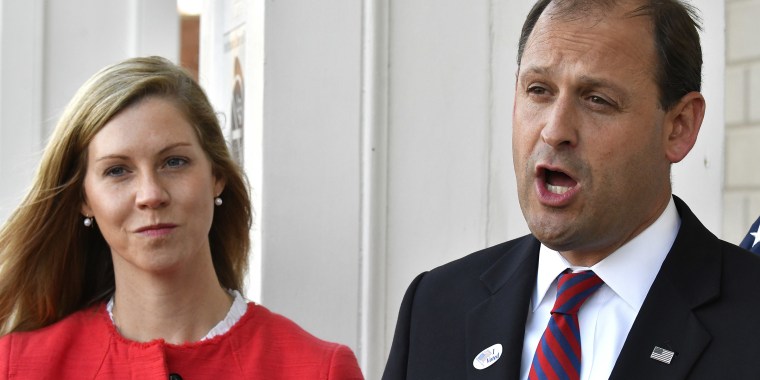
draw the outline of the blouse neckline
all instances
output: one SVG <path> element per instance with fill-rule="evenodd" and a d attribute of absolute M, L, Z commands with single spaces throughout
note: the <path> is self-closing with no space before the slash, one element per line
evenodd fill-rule
<path fill-rule="evenodd" d="M 247 301 L 238 290 L 227 289 L 227 292 L 233 296 L 233 302 L 224 319 L 218 322 L 199 342 L 205 341 L 224 334 L 228 332 L 233 326 L 237 324 L 246 312 L 248 307 Z M 106 310 L 110 319 L 110 321 L 114 328 L 118 330 L 115 324 L 113 315 L 114 297 L 112 296 L 106 305 Z"/>

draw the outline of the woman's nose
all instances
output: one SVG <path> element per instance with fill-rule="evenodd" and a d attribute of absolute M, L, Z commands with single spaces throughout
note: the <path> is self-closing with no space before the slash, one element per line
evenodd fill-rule
<path fill-rule="evenodd" d="M 150 174 L 142 175 L 140 179 L 135 198 L 138 207 L 154 209 L 166 206 L 170 200 L 170 194 L 163 185 L 159 177 L 152 173 Z"/>

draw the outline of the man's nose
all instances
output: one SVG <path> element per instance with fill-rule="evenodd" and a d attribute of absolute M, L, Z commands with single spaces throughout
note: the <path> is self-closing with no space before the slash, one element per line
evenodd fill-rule
<path fill-rule="evenodd" d="M 578 130 L 579 116 L 576 102 L 571 96 L 565 95 L 561 95 L 553 102 L 541 131 L 541 137 L 542 141 L 556 149 L 563 147 L 563 146 L 574 147 L 578 144 Z"/>

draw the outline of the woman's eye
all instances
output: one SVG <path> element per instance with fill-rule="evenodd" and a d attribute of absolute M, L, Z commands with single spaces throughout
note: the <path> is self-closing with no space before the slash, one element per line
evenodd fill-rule
<path fill-rule="evenodd" d="M 173 158 L 169 158 L 166 162 L 166 166 L 173 168 L 178 167 L 180 167 L 188 163 L 186 162 L 189 162 L 185 159 L 177 157 L 171 157 Z"/>
<path fill-rule="evenodd" d="M 126 169 L 122 167 L 118 166 L 114 167 L 112 167 L 107 169 L 105 173 L 106 176 L 117 177 L 124 175 L 126 173 Z"/>

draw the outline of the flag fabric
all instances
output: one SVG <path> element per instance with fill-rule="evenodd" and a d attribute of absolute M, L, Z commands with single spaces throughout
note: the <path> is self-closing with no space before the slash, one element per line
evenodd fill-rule
<path fill-rule="evenodd" d="M 748 233 L 739 246 L 746 249 L 756 254 L 760 255 L 760 216 L 752 225 Z"/>

